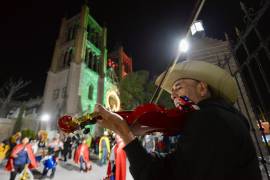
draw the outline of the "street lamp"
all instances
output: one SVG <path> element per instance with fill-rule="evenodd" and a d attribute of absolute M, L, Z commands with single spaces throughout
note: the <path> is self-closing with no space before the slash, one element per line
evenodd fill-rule
<path fill-rule="evenodd" d="M 204 30 L 203 24 L 202 21 L 197 21 L 193 22 L 193 23 L 190 28 L 191 32 L 192 36 L 193 35 L 199 32 L 203 32 Z"/>
<path fill-rule="evenodd" d="M 41 130 L 43 128 L 47 129 L 48 127 L 47 128 L 48 124 L 47 123 L 50 119 L 50 115 L 46 113 L 45 113 L 40 116 L 40 120 L 38 129 Z"/>
<path fill-rule="evenodd" d="M 41 121 L 45 122 L 49 121 L 50 117 L 49 114 L 43 114 L 41 117 Z"/>

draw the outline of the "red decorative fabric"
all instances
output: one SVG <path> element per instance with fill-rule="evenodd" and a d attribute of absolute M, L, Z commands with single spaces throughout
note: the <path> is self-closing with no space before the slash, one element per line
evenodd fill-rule
<path fill-rule="evenodd" d="M 116 146 L 114 150 L 115 156 L 116 171 L 115 174 L 115 180 L 125 180 L 126 178 L 126 154 L 124 150 L 122 149 L 126 146 L 125 145 L 122 141 L 120 142 L 119 142 Z"/>
<path fill-rule="evenodd" d="M 80 162 L 80 155 L 82 154 L 85 161 L 87 162 L 91 161 L 88 159 L 90 158 L 89 155 L 88 146 L 86 144 L 82 144 L 80 145 L 79 145 L 75 153 L 74 160 L 75 163 L 79 164 Z"/>
<path fill-rule="evenodd" d="M 112 171 L 111 162 L 109 160 L 107 168 L 107 177 L 110 177 L 112 175 Z"/>
<path fill-rule="evenodd" d="M 14 158 L 19 152 L 23 150 L 24 146 L 25 147 L 28 155 L 28 157 L 30 161 L 30 163 L 28 167 L 30 169 L 36 168 L 37 167 L 37 163 L 35 157 L 33 153 L 31 144 L 23 145 L 24 144 L 20 144 L 16 145 L 13 149 L 11 154 L 6 165 L 6 169 L 7 171 L 11 171 L 14 167 Z"/>

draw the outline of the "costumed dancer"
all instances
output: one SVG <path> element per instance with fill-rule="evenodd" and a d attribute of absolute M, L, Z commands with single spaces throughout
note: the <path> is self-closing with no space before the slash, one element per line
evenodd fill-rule
<path fill-rule="evenodd" d="M 31 168 L 29 169 L 36 168 L 37 166 L 37 165 L 34 154 L 33 153 L 31 145 L 29 143 L 29 138 L 25 137 L 24 139 L 23 137 L 22 143 L 15 146 L 12 151 L 7 163 L 6 167 L 6 171 L 7 170 L 11 172 L 10 176 L 10 180 L 14 180 L 17 174 L 22 172 L 25 168 L 26 167 Z"/>
<path fill-rule="evenodd" d="M 46 150 L 48 143 L 48 132 L 44 130 L 40 130 L 38 133 L 38 154 L 42 156 L 45 156 L 46 152 Z"/>
<path fill-rule="evenodd" d="M 42 177 L 44 178 L 46 177 L 49 170 L 51 170 L 50 178 L 52 179 L 55 175 L 57 163 L 59 158 L 59 154 L 63 148 L 63 143 L 60 139 L 60 135 L 58 133 L 53 139 L 51 143 L 49 144 L 48 149 L 48 154 L 51 155 L 47 162 L 48 164 L 48 166 L 45 165 L 43 170 Z"/>
<path fill-rule="evenodd" d="M 47 155 L 42 159 L 41 160 L 42 164 L 43 162 L 44 167 L 42 176 L 42 180 L 44 178 L 46 178 L 47 174 L 48 171 L 51 170 L 52 170 L 52 172 L 50 176 L 50 178 L 53 178 L 55 173 L 57 163 L 56 162 L 56 158 L 55 160 L 53 152 L 49 152 L 51 153 Z"/>
<path fill-rule="evenodd" d="M 106 130 L 104 133 L 104 136 L 101 137 L 99 143 L 99 157 L 101 165 L 107 164 L 106 163 L 106 162 L 109 156 L 110 152 L 110 142 L 108 137 L 108 133 Z"/>
<path fill-rule="evenodd" d="M 88 147 L 86 143 L 86 139 L 82 139 L 82 142 L 78 147 L 75 153 L 74 160 L 74 162 L 78 164 L 80 163 L 80 172 L 87 172 L 88 170 L 90 171 L 92 169 L 89 156 L 89 152 Z"/>

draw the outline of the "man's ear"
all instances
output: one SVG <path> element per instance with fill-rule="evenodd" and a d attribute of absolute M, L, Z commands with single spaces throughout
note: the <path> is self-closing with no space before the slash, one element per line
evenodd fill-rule
<path fill-rule="evenodd" d="M 208 92 L 208 87 L 207 83 L 206 83 L 202 81 L 199 83 L 199 92 L 202 97 L 206 96 Z"/>

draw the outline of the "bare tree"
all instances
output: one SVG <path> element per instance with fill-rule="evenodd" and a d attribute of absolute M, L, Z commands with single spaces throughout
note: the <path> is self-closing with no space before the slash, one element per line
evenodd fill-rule
<path fill-rule="evenodd" d="M 0 117 L 5 117 L 8 112 L 8 108 L 12 100 L 18 99 L 26 95 L 25 93 L 21 93 L 21 91 L 20 90 L 26 87 L 26 86 L 30 84 L 30 81 L 27 81 L 20 79 L 16 81 L 11 78 L 8 81 L 3 84 L 0 88 Z"/>

